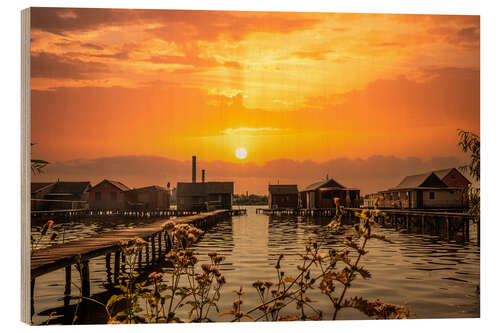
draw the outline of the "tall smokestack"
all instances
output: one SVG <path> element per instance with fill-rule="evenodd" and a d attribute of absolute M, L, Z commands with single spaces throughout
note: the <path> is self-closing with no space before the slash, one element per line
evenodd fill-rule
<path fill-rule="evenodd" d="M 205 181 L 205 169 L 202 169 L 202 183 L 206 182 Z"/>
<path fill-rule="evenodd" d="M 196 156 L 192 156 L 192 183 L 196 183 Z"/>

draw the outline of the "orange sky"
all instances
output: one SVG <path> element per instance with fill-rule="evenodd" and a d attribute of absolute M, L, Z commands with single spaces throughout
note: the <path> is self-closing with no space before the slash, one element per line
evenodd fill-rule
<path fill-rule="evenodd" d="M 55 162 L 125 156 L 153 156 L 187 162 L 194 153 L 202 161 L 221 161 L 237 165 L 253 163 L 258 166 L 280 159 L 322 163 L 341 158 L 366 161 L 373 156 L 395 156 L 400 159 L 414 157 L 424 160 L 443 157 L 464 158 L 458 153 L 456 129 L 461 128 L 479 133 L 479 16 L 288 13 L 195 11 L 167 11 L 35 8 L 32 12 L 31 48 L 32 128 L 33 156 Z M 235 149 L 244 146 L 249 154 L 243 162 L 236 159 Z M 268 174 L 263 182 L 278 178 Z M 43 177 L 56 177 L 55 172 Z"/>

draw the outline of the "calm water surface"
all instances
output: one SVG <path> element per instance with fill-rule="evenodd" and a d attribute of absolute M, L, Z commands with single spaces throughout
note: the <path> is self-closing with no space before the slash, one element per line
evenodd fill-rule
<path fill-rule="evenodd" d="M 362 260 L 361 264 L 372 273 L 372 279 L 356 279 L 346 297 L 361 296 L 370 299 L 379 298 L 385 302 L 400 304 L 407 303 L 418 318 L 448 318 L 479 317 L 479 264 L 480 252 L 475 239 L 475 228 L 471 226 L 471 240 L 465 243 L 459 235 L 449 240 L 438 235 L 424 234 L 386 227 L 380 227 L 375 231 L 392 240 L 393 244 L 371 239 L 367 248 L 369 252 Z M 304 243 L 308 238 L 319 239 L 324 231 L 324 226 L 331 220 L 327 218 L 295 217 L 272 217 L 255 213 L 255 207 L 247 207 L 248 215 L 235 217 L 222 221 L 208 231 L 194 248 L 202 262 L 207 261 L 206 252 L 217 251 L 226 258 L 221 267 L 227 282 L 224 286 L 220 304 L 222 310 L 230 309 L 235 296 L 231 291 L 242 286 L 246 292 L 243 311 L 257 305 L 257 294 L 251 285 L 256 279 L 275 281 L 276 273 L 274 266 L 279 255 L 286 254 L 281 266 L 290 277 L 296 275 L 297 257 L 304 249 Z M 32 319 L 35 324 L 43 323 L 52 311 L 63 312 L 64 270 L 59 270 L 37 278 L 35 292 L 35 314 Z M 94 235 L 111 229 L 132 227 L 147 224 L 148 221 L 84 221 L 55 225 L 57 231 L 65 234 L 65 241 Z M 90 261 L 91 277 L 91 291 L 93 295 L 107 292 L 105 260 L 103 256 Z M 331 317 L 331 303 L 315 289 L 310 295 L 316 302 L 314 306 L 323 311 L 325 320 Z M 354 310 L 344 309 L 339 314 L 338 319 L 365 319 L 364 315 Z M 342 236 L 329 236 L 326 248 L 342 248 Z M 229 316 L 220 317 L 215 312 L 211 318 L 218 321 L 231 320 Z M 87 321 L 98 322 L 103 318 L 89 314 Z M 287 314 L 294 314 L 294 308 L 289 308 Z M 73 268 L 73 276 L 79 276 Z M 77 289 L 73 288 L 72 293 L 77 294 Z"/>

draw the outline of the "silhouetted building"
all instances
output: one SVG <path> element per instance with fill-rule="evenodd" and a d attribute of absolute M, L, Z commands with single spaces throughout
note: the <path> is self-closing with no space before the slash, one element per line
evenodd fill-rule
<path fill-rule="evenodd" d="M 58 181 L 57 182 L 47 183 L 32 183 L 32 199 L 43 199 L 42 201 L 32 200 L 32 210 L 52 210 L 75 209 L 84 209 L 88 208 L 89 191 L 91 187 L 90 181 L 75 182 Z"/>
<path fill-rule="evenodd" d="M 105 179 L 98 184 L 91 188 L 89 192 L 89 209 L 115 210 L 126 209 L 126 201 L 125 192 L 131 190 L 127 186 L 122 183 L 118 181 L 114 181 Z"/>
<path fill-rule="evenodd" d="M 232 197 L 234 190 L 234 182 L 215 182 L 193 183 L 181 182 L 177 184 L 177 209 L 182 210 L 198 210 L 203 211 L 219 209 L 232 209 Z"/>
<path fill-rule="evenodd" d="M 405 177 L 397 186 L 388 190 L 379 192 L 379 208 L 385 208 L 422 209 L 464 208 L 466 205 L 461 195 L 462 187 L 448 186 L 433 172 L 429 172 L 423 174 L 413 175 Z M 452 174 L 442 171 L 443 177 Z"/>
<path fill-rule="evenodd" d="M 292 208 L 294 209 L 298 207 L 298 198 L 299 198 L 297 185 L 269 185 L 268 189 L 269 193 L 268 202 L 269 208 Z"/>
<path fill-rule="evenodd" d="M 161 210 L 170 208 L 170 191 L 166 188 L 159 186 L 154 185 L 130 190 L 124 192 L 127 204 L 126 208 L 134 209 L 153 210 Z"/>
<path fill-rule="evenodd" d="M 331 178 L 314 183 L 308 186 L 301 191 L 300 192 L 300 207 L 309 209 L 320 208 L 335 208 L 334 198 L 339 198 L 340 204 L 345 207 L 359 207 L 360 203 L 360 189 L 347 188 Z"/>

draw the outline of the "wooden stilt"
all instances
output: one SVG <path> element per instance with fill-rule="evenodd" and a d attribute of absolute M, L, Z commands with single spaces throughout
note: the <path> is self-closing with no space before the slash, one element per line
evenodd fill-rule
<path fill-rule="evenodd" d="M 112 283 L 111 274 L 111 254 L 112 253 L 108 252 L 105 257 L 106 267 L 107 282 L 110 284 Z"/>
<path fill-rule="evenodd" d="M 120 251 L 116 251 L 115 253 L 114 260 L 114 283 L 117 284 L 119 283 L 120 265 L 120 261 L 121 253 Z"/>
<path fill-rule="evenodd" d="M 478 217 L 477 222 L 477 244 L 480 245 L 480 220 Z"/>
<path fill-rule="evenodd" d="M 425 231 L 425 215 L 422 215 L 421 218 L 421 232 L 424 233 Z"/>
<path fill-rule="evenodd" d="M 155 235 L 152 235 L 151 237 L 152 253 L 152 257 L 151 262 L 154 262 L 155 260 L 156 253 L 155 242 Z"/>
<path fill-rule="evenodd" d="M 138 267 L 140 271 L 142 268 L 142 254 L 143 250 L 141 247 L 138 254 Z"/>
<path fill-rule="evenodd" d="M 449 217 L 447 216 L 445 217 L 446 227 L 446 237 L 449 238 L 450 236 L 450 228 Z"/>
<path fill-rule="evenodd" d="M 81 268 L 82 272 L 81 273 L 82 279 L 81 284 L 82 292 L 82 296 L 87 297 L 91 296 L 90 295 L 90 278 L 89 265 L 89 261 L 87 260 L 81 262 Z"/>
<path fill-rule="evenodd" d="M 71 265 L 67 265 L 65 268 L 65 286 L 64 295 L 71 295 Z"/>
<path fill-rule="evenodd" d="M 161 231 L 157 236 L 158 240 L 158 259 L 162 258 L 161 257 L 162 249 L 162 244 L 161 239 L 162 239 L 161 235 Z"/>
<path fill-rule="evenodd" d="M 31 278 L 30 298 L 31 308 L 31 318 L 34 314 L 34 297 L 35 283 L 36 279 L 35 278 Z"/>

